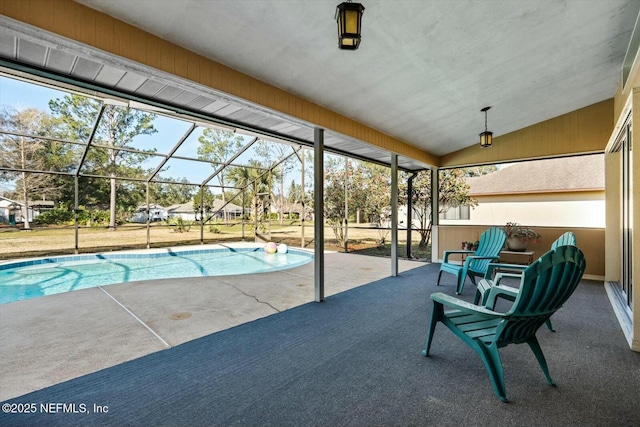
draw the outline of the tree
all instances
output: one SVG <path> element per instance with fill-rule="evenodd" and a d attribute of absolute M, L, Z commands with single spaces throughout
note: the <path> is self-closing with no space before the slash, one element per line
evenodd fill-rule
<path fill-rule="evenodd" d="M 15 195 L 23 204 L 23 225 L 26 230 L 30 228 L 29 214 L 30 202 L 36 195 L 43 198 L 57 191 L 58 186 L 54 175 L 43 173 L 34 173 L 30 171 L 46 171 L 63 157 L 59 154 L 55 154 L 54 143 L 37 137 L 46 135 L 50 121 L 46 114 L 35 109 L 26 109 L 21 111 L 11 110 L 5 110 L 0 113 L 0 122 L 2 129 L 9 133 L 3 133 L 0 137 L 0 155 L 2 166 L 13 169 L 17 169 L 20 171 L 0 171 L 0 180 L 14 182 L 16 187 Z"/>
<path fill-rule="evenodd" d="M 324 217 L 332 229 L 334 235 L 342 246 L 345 242 L 345 227 L 350 217 L 353 217 L 355 212 L 362 211 L 365 215 L 369 214 L 367 200 L 370 196 L 376 200 L 375 194 L 369 194 L 373 189 L 370 185 L 369 174 L 365 173 L 359 162 L 348 158 L 327 156 L 325 171 L 324 204 Z M 345 190 L 347 197 L 347 206 L 345 206 Z"/>
<path fill-rule="evenodd" d="M 330 157 L 325 167 L 324 186 L 324 218 L 330 226 L 336 238 L 342 246 L 344 242 L 344 236 L 343 223 L 346 217 L 345 204 L 345 186 L 346 172 L 338 167 L 337 162 L 332 162 Z M 316 221 L 321 221 L 320 213 L 316 211 Z"/>
<path fill-rule="evenodd" d="M 268 204 L 264 201 L 271 198 L 271 190 L 273 183 L 273 174 L 263 168 L 262 163 L 254 159 L 250 159 L 248 167 L 235 167 L 230 170 L 229 177 L 236 187 L 245 189 L 251 201 L 253 215 L 256 222 L 255 232 L 257 238 L 259 233 L 265 232 L 266 219 L 270 214 L 270 210 Z"/>
<path fill-rule="evenodd" d="M 199 213 L 202 212 L 202 216 L 200 220 L 205 223 L 205 215 L 206 215 L 213 210 L 215 197 L 214 195 L 208 187 L 204 187 L 202 190 L 198 189 L 193 198 L 193 207 L 194 211 Z"/>
<path fill-rule="evenodd" d="M 453 207 L 464 206 L 477 206 L 477 200 L 473 199 L 469 194 L 469 186 L 463 178 L 465 175 L 465 169 L 449 169 L 440 171 L 439 182 L 439 213 L 442 213 Z M 413 181 L 412 203 L 413 213 L 418 220 L 420 225 L 419 231 L 421 238 L 419 245 L 422 249 L 426 246 L 430 237 L 432 219 L 431 206 L 431 175 L 430 171 L 422 171 L 417 174 Z M 399 203 L 407 204 L 407 188 L 406 179 L 402 179 L 399 187 Z"/>
<path fill-rule="evenodd" d="M 248 161 L 248 166 L 244 167 L 238 166 L 230 168 L 228 175 L 229 180 L 236 188 L 245 188 L 246 194 L 246 202 L 255 207 L 256 195 L 262 193 L 271 193 L 273 176 L 263 169 L 263 165 L 260 161 L 252 159 Z"/>
<path fill-rule="evenodd" d="M 382 225 L 388 219 L 389 213 L 391 196 L 390 191 L 391 184 L 390 179 L 390 171 L 388 167 L 368 162 L 358 162 L 353 174 L 357 184 L 361 191 L 358 192 L 362 199 L 361 203 L 355 205 L 369 221 Z"/>
<path fill-rule="evenodd" d="M 170 182 L 156 183 L 152 183 L 149 188 L 150 192 L 150 199 L 155 203 L 165 207 L 177 204 L 187 203 L 188 201 L 193 200 L 196 187 L 188 184 L 188 180 L 184 178 L 179 179 L 158 177 L 159 180 Z"/>
<path fill-rule="evenodd" d="M 286 157 L 291 154 L 292 154 L 291 147 L 287 145 L 260 140 L 256 146 L 256 153 L 267 164 L 272 164 L 282 159 L 286 158 L 286 160 L 282 161 L 278 167 L 279 171 L 274 171 L 274 178 L 278 179 L 279 185 L 278 203 L 279 207 L 278 209 L 280 224 L 283 224 L 284 204 L 285 199 L 284 192 L 284 183 L 285 175 L 289 173 L 293 168 L 296 158 L 292 156 Z"/>
<path fill-rule="evenodd" d="M 485 166 L 468 167 L 462 169 L 465 177 L 473 177 L 485 175 L 494 172 L 498 170 L 497 166 L 493 165 L 483 165 Z"/>
<path fill-rule="evenodd" d="M 200 145 L 197 150 L 198 158 L 211 162 L 214 170 L 219 168 L 237 152 L 242 147 L 243 138 L 233 132 L 225 130 L 206 128 L 198 139 Z M 222 190 L 222 196 L 223 204 L 226 203 L 225 192 L 225 180 L 229 173 L 228 167 L 225 168 L 215 176 Z M 228 220 L 226 206 L 223 211 L 225 223 Z"/>
<path fill-rule="evenodd" d="M 303 200 L 305 195 L 304 194 L 304 190 L 301 185 L 297 184 L 294 179 L 292 180 L 287 191 L 286 199 L 289 204 L 297 203 Z"/>
<path fill-rule="evenodd" d="M 372 222 L 377 224 L 379 233 L 378 244 L 383 246 L 390 231 L 387 229 L 389 217 L 391 212 L 391 195 L 390 191 L 391 185 L 390 169 L 384 166 L 367 162 L 359 162 L 359 168 L 354 171 L 354 177 L 359 174 L 360 178 L 355 178 L 360 188 L 359 192 L 362 196 L 362 202 L 361 206 L 355 205 L 361 210 L 362 214 Z"/>
<path fill-rule="evenodd" d="M 134 138 L 140 135 L 150 135 L 157 132 L 152 123 L 156 116 L 126 107 L 106 105 L 91 145 L 100 145 L 106 148 L 91 147 L 88 151 L 84 167 L 92 173 L 109 177 L 109 229 L 116 230 L 117 195 L 120 187 L 129 198 L 124 198 L 125 205 L 138 204 L 140 197 L 139 184 L 127 183 L 118 183 L 116 177 L 142 177 L 146 171 L 140 167 L 141 163 L 153 153 L 155 149 L 139 153 L 121 149 L 130 148 Z M 88 142 L 91 130 L 97 116 L 100 104 L 97 100 L 70 93 L 62 99 L 50 100 L 49 107 L 58 120 L 59 131 L 65 133 L 67 139 Z"/>

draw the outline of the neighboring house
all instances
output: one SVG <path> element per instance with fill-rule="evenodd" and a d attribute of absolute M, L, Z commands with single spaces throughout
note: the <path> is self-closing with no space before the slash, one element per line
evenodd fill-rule
<path fill-rule="evenodd" d="M 605 221 L 604 154 L 539 160 L 512 164 L 489 174 L 466 179 L 470 186 L 470 195 L 479 201 L 475 208 L 463 207 L 452 209 L 441 215 L 440 223 L 444 225 L 483 225 L 494 224 L 498 225 L 515 222 L 525 225 L 542 226 L 605 228 Z"/>
<path fill-rule="evenodd" d="M 244 209 L 240 206 L 236 205 L 232 203 L 228 203 L 224 208 L 226 210 L 228 219 L 234 219 L 241 218 L 245 212 L 249 213 L 251 209 Z M 209 213 L 209 215 L 213 215 L 213 219 L 223 220 L 224 218 L 223 206 L 224 204 L 221 199 L 215 199 L 213 209 Z"/>
<path fill-rule="evenodd" d="M 398 208 L 398 223 L 400 228 L 406 228 L 407 224 L 407 215 L 408 209 L 407 205 L 399 205 Z M 420 229 L 422 225 L 418 216 L 414 211 L 412 214 L 412 223 L 414 229 Z M 390 227 L 390 220 L 384 222 L 386 226 Z M 428 210 L 424 215 L 428 215 Z"/>
<path fill-rule="evenodd" d="M 27 213 L 24 201 L 17 201 L 1 196 L 0 197 L 0 222 L 15 225 L 15 223 L 22 223 Z M 31 222 L 44 211 L 51 210 L 54 208 L 54 202 L 45 200 L 34 200 L 28 202 L 28 220 Z"/>
<path fill-rule="evenodd" d="M 194 210 L 193 202 L 173 205 L 167 208 L 167 212 L 168 218 L 181 218 L 184 220 L 188 220 L 193 221 L 199 218 L 200 213 L 195 211 Z M 207 217 L 211 216 L 212 219 L 221 220 L 223 219 L 223 206 L 224 204 L 221 199 L 215 199 L 213 209 L 205 213 Z M 227 203 L 226 208 L 227 214 L 229 219 L 235 219 L 241 217 L 243 213 L 243 207 L 231 203 Z M 246 209 L 247 214 L 250 209 Z"/>
<path fill-rule="evenodd" d="M 167 220 L 167 210 L 163 207 L 159 205 L 149 205 L 149 217 L 151 222 Z M 146 214 L 147 206 L 143 205 L 138 207 L 136 211 L 131 218 L 129 222 L 142 223 L 146 223 L 147 219 Z"/>
<path fill-rule="evenodd" d="M 184 220 L 193 221 L 196 219 L 193 202 L 186 202 L 188 203 L 177 204 L 169 206 L 167 209 L 168 218 L 180 218 Z"/>
<path fill-rule="evenodd" d="M 303 212 L 305 213 L 304 218 L 309 221 L 312 217 L 313 209 L 307 205 L 303 206 L 303 204 L 299 202 L 289 203 L 291 202 L 285 202 L 283 209 L 283 215 L 290 219 L 301 219 L 303 216 Z M 278 213 L 277 209 L 272 206 L 272 213 Z"/>
<path fill-rule="evenodd" d="M 16 217 L 21 216 L 21 205 L 15 201 L 2 196 L 0 196 L 0 222 L 4 223 L 8 223 L 13 222 L 15 225 Z"/>
<path fill-rule="evenodd" d="M 407 229 L 407 215 L 408 209 L 407 205 L 398 205 L 398 229 Z M 390 207 L 383 208 L 382 218 L 379 223 L 369 223 L 373 226 L 377 226 L 382 227 L 391 228 L 391 222 Z M 420 219 L 414 210 L 412 214 L 412 222 L 414 230 L 421 229 L 422 225 Z M 429 224 L 424 224 L 426 228 Z M 428 210 L 426 214 L 427 216 L 429 211 Z"/>

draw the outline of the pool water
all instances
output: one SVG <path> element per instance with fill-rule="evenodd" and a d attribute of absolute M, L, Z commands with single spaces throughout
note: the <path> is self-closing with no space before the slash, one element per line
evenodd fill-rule
<path fill-rule="evenodd" d="M 179 251 L 174 250 L 158 253 L 134 254 L 104 254 L 55 257 L 13 263 L 0 266 L 0 304 L 64 292 L 118 283 L 157 279 L 248 274 L 286 269 L 306 264 L 312 260 L 312 254 L 291 249 L 286 253 L 266 254 L 262 248 L 237 248 L 235 249 L 214 249 Z"/>

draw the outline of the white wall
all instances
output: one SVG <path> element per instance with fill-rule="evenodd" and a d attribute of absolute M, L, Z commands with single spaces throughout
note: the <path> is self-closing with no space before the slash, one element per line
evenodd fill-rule
<path fill-rule="evenodd" d="M 176 218 L 180 217 L 184 220 L 192 221 L 195 221 L 195 213 L 191 212 L 177 212 L 173 213 L 169 213 L 169 218 Z"/>
<path fill-rule="evenodd" d="M 470 220 L 440 220 L 441 225 L 503 225 L 509 222 L 516 222 L 520 224 L 534 226 L 582 227 L 591 228 L 605 228 L 605 200 L 555 200 L 553 201 L 482 202 L 470 211 Z"/>

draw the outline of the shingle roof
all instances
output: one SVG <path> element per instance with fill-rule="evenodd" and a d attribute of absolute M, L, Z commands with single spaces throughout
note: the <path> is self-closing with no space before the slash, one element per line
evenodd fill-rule
<path fill-rule="evenodd" d="M 516 163 L 492 173 L 478 177 L 474 177 L 466 179 L 470 186 L 470 196 L 493 194 L 528 193 L 604 190 L 604 154 L 558 158 Z"/>
<path fill-rule="evenodd" d="M 189 203 L 178 204 L 172 205 L 167 208 L 167 211 L 172 213 L 179 212 L 185 212 L 192 213 L 194 212 L 193 203 L 194 202 L 187 202 Z"/>

